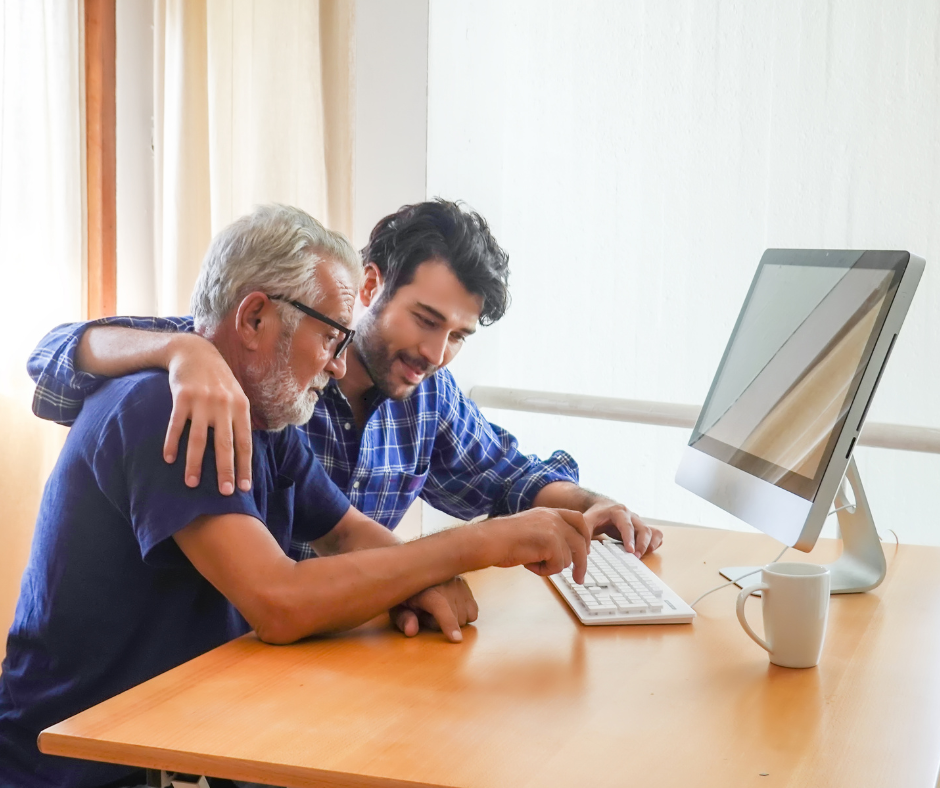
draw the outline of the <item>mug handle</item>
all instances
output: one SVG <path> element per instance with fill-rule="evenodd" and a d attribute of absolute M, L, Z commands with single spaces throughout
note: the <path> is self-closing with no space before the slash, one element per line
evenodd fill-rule
<path fill-rule="evenodd" d="M 745 616 L 745 604 L 749 596 L 756 590 L 766 590 L 770 587 L 764 583 L 760 583 L 742 589 L 737 598 L 736 611 L 739 622 L 746 632 L 754 641 L 768 652 L 772 651 L 768 644 L 756 634 L 748 623 Z"/>

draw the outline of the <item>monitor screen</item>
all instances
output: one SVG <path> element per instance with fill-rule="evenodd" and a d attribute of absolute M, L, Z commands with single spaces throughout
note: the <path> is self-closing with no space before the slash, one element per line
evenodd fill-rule
<path fill-rule="evenodd" d="M 861 252 L 768 250 L 763 257 L 692 436 L 690 446 L 810 501 L 814 500 L 847 413 L 853 401 L 901 279 L 907 258 L 902 252 Z"/>

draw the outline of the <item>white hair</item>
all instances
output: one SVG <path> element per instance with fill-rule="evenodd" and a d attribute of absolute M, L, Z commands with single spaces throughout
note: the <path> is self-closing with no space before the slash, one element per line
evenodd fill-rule
<path fill-rule="evenodd" d="M 326 228 L 302 210 L 284 205 L 270 204 L 259 206 L 250 214 L 237 219 L 214 237 L 205 256 L 191 299 L 191 307 L 196 329 L 211 334 L 248 293 L 258 291 L 315 305 L 319 296 L 315 273 L 319 263 L 336 260 L 352 274 L 354 287 L 358 287 L 362 274 L 361 260 L 344 235 Z M 279 313 L 291 333 L 303 317 L 301 312 L 279 302 Z"/>

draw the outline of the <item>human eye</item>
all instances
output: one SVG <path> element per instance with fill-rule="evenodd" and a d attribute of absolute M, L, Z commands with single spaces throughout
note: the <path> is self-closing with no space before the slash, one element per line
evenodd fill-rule
<path fill-rule="evenodd" d="M 426 328 L 435 328 L 436 324 L 434 321 L 419 313 L 413 313 L 416 320 L 420 325 Z"/>

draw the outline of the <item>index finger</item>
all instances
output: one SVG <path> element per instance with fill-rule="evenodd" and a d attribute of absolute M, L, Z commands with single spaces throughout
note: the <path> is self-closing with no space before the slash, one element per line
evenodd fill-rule
<path fill-rule="evenodd" d="M 450 642 L 462 642 L 462 635 L 455 611 L 443 594 L 435 593 L 422 596 L 422 608 L 431 615 Z"/>
<path fill-rule="evenodd" d="M 608 519 L 617 529 L 626 552 L 642 555 L 648 543 L 648 534 L 643 549 L 639 549 L 640 534 L 635 526 L 636 522 L 643 526 L 642 521 L 629 510 L 615 507 L 611 507 L 608 513 Z"/>
<path fill-rule="evenodd" d="M 557 509 L 558 514 L 564 519 L 566 523 L 576 529 L 584 539 L 588 553 L 590 550 L 590 543 L 592 539 L 592 535 L 591 530 L 588 526 L 584 515 L 580 512 L 564 509 Z"/>
<path fill-rule="evenodd" d="M 589 545 L 576 538 L 568 538 L 568 543 L 571 554 L 571 558 L 573 566 L 572 571 L 573 579 L 578 583 L 583 583 L 587 570 L 587 553 Z"/>
<path fill-rule="evenodd" d="M 641 557 L 646 553 L 651 546 L 653 531 L 636 513 L 630 512 L 630 518 L 632 523 L 635 536 L 636 548 L 635 552 Z"/>
<path fill-rule="evenodd" d="M 181 403 L 174 401 L 164 444 L 163 451 L 164 460 L 168 463 L 172 464 L 176 459 L 179 443 L 189 415 L 184 412 L 184 407 Z"/>

